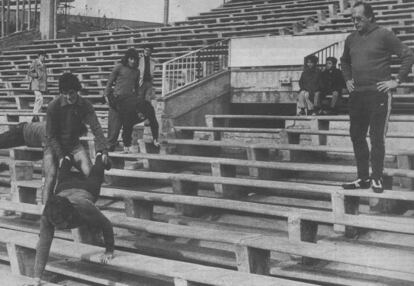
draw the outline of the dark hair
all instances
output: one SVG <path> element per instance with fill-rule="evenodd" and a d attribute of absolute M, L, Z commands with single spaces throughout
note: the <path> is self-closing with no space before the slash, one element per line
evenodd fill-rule
<path fill-rule="evenodd" d="M 337 62 L 337 59 L 334 57 L 328 57 L 327 56 L 326 61 L 331 61 L 334 66 L 336 66 Z"/>
<path fill-rule="evenodd" d="M 46 56 L 47 55 L 46 51 L 42 50 L 38 52 L 38 56 L 42 55 Z"/>
<path fill-rule="evenodd" d="M 138 51 L 136 49 L 132 48 L 129 48 L 125 53 L 122 59 L 121 58 L 121 62 L 125 67 L 128 63 L 128 59 L 130 58 L 134 58 L 136 62 L 138 62 L 139 56 Z"/>
<path fill-rule="evenodd" d="M 55 225 L 59 224 L 63 222 L 67 222 L 71 216 L 75 213 L 75 208 L 67 198 L 55 195 L 52 195 L 48 200 L 45 205 L 44 214 L 47 218 L 49 222 Z"/>
<path fill-rule="evenodd" d="M 79 80 L 74 74 L 70 73 L 64 73 L 59 79 L 59 90 L 61 93 L 72 89 L 76 91 L 80 91 L 82 88 L 82 87 Z"/>
<path fill-rule="evenodd" d="M 314 55 L 310 55 L 306 57 L 305 58 L 305 64 L 309 61 L 310 61 L 316 65 L 317 64 L 319 59 L 318 58 L 318 57 Z"/>
<path fill-rule="evenodd" d="M 142 48 L 144 49 L 148 49 L 151 50 L 152 53 L 154 49 L 152 45 L 146 45 Z"/>
<path fill-rule="evenodd" d="M 355 3 L 353 7 L 363 6 L 364 8 L 364 16 L 368 18 L 371 18 L 371 21 L 372 23 L 376 21 L 375 16 L 372 6 L 370 4 L 360 1 L 359 1 Z"/>

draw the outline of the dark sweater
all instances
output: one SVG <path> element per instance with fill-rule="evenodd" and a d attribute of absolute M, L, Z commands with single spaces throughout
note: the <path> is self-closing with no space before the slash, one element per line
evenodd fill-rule
<path fill-rule="evenodd" d="M 321 73 L 319 69 L 315 67 L 316 68 L 310 69 L 306 67 L 305 68 L 301 75 L 299 82 L 300 90 L 308 91 L 309 93 L 313 94 L 318 91 L 320 90 L 320 79 Z"/>
<path fill-rule="evenodd" d="M 91 103 L 85 99 L 79 96 L 77 102 L 73 104 L 69 104 L 63 96 L 59 96 L 50 103 L 47 110 L 46 137 L 47 141 L 47 145 L 51 147 L 58 158 L 61 158 L 72 151 L 74 147 L 80 144 L 79 138 L 84 130 L 84 124 L 89 125 L 96 140 L 96 151 L 107 151 L 107 142 L 95 112 Z"/>
<path fill-rule="evenodd" d="M 345 80 L 354 80 L 355 91 L 377 90 L 376 84 L 381 81 L 386 81 L 391 79 L 391 55 L 395 54 L 403 60 L 397 76 L 402 80 L 405 79 L 414 63 L 414 58 L 413 51 L 401 42 L 392 32 L 373 23 L 369 25 L 367 32 L 363 34 L 356 31 L 351 34 L 346 38 L 344 50 L 341 60 L 341 66 Z"/>
<path fill-rule="evenodd" d="M 335 91 L 336 91 L 340 94 L 342 93 L 342 89 L 345 88 L 345 84 L 342 73 L 339 69 L 335 68 L 333 68 L 329 70 L 328 69 L 324 70 L 321 74 L 321 92 L 325 95 L 330 94 Z"/>
<path fill-rule="evenodd" d="M 108 80 L 105 93 L 108 98 L 112 97 L 118 99 L 131 96 L 137 96 L 139 85 L 140 73 L 138 68 L 132 68 L 126 65 L 118 64 L 113 70 Z M 113 85 L 115 85 L 113 89 L 113 94 L 111 90 Z"/>

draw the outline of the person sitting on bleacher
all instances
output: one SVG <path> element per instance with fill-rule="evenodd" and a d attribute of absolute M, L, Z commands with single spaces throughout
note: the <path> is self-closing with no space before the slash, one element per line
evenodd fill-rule
<path fill-rule="evenodd" d="M 95 164 L 87 178 L 80 178 L 71 173 L 72 161 L 69 156 L 65 156 L 59 170 L 58 181 L 54 195 L 50 197 L 44 208 L 40 223 L 40 232 L 39 239 L 36 250 L 34 273 L 35 285 L 41 285 L 41 278 L 47 263 L 55 229 L 72 229 L 82 227 L 87 231 L 96 230 L 102 231 L 105 247 L 105 251 L 100 258 L 101 263 L 107 264 L 113 257 L 114 249 L 114 236 L 112 224 L 101 212 L 95 205 L 100 193 L 101 185 L 104 179 L 104 169 L 110 170 L 111 166 L 110 161 L 104 162 L 102 153 L 98 153 L 96 157 Z M 97 241 L 92 241 L 93 244 L 97 244 Z"/>
<path fill-rule="evenodd" d="M 86 150 L 80 141 L 84 124 L 88 125 L 95 137 L 96 147 L 96 151 L 104 153 L 104 160 L 107 161 L 107 142 L 93 107 L 91 103 L 77 94 L 82 88 L 77 77 L 70 73 L 64 73 L 59 80 L 59 84 L 60 96 L 53 100 L 49 105 L 47 110 L 46 133 L 47 146 L 53 151 L 53 155 L 60 166 L 65 156 L 70 154 L 73 155 L 75 162 L 85 176 L 89 175 L 92 165 L 90 159 Z M 44 165 L 45 169 L 52 167 Z"/>
<path fill-rule="evenodd" d="M 300 110 L 298 115 L 312 115 L 316 114 L 319 110 L 320 106 L 320 80 L 321 72 L 317 67 L 318 57 L 312 55 L 305 57 L 305 63 L 304 70 L 301 75 L 299 82 L 300 90 L 298 96 L 298 107 Z"/>
<path fill-rule="evenodd" d="M 345 88 L 345 82 L 343 78 L 342 72 L 336 68 L 337 60 L 335 57 L 328 57 L 326 60 L 326 66 L 325 70 L 321 74 L 321 102 L 328 95 L 332 96 L 330 104 L 328 109 L 322 109 L 320 114 L 329 115 L 334 115 L 338 114 L 337 104 L 340 97 L 341 97 L 343 88 Z"/>
<path fill-rule="evenodd" d="M 149 101 L 131 97 L 122 101 L 120 104 L 120 107 L 123 112 L 121 115 L 121 119 L 123 127 L 122 135 L 124 147 L 124 151 L 128 153 L 131 151 L 130 149 L 132 138 L 133 125 L 144 122 L 150 126 L 153 139 L 153 144 L 157 147 L 159 147 L 158 139 L 159 131 L 159 125 L 155 115 L 155 111 L 153 107 Z"/>

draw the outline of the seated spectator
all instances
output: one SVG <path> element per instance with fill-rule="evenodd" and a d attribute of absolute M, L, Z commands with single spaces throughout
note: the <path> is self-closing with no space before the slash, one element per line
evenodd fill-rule
<path fill-rule="evenodd" d="M 325 70 L 321 74 L 321 101 L 326 98 L 327 94 L 332 96 L 330 104 L 327 109 L 322 110 L 321 114 L 330 115 L 334 115 L 338 114 L 337 104 L 340 97 L 341 97 L 343 88 L 345 88 L 345 82 L 343 78 L 342 73 L 339 69 L 336 68 L 337 59 L 334 57 L 328 57 L 326 62 L 326 66 Z"/>
<path fill-rule="evenodd" d="M 304 70 L 301 75 L 299 82 L 300 90 L 298 97 L 298 107 L 300 110 L 298 115 L 314 115 L 319 111 L 320 107 L 320 82 L 321 72 L 317 67 L 318 57 L 311 55 L 305 58 L 305 63 Z"/>

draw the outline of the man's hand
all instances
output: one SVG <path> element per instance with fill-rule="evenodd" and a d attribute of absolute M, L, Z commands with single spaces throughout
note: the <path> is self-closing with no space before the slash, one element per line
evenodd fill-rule
<path fill-rule="evenodd" d="M 346 86 L 349 92 L 353 92 L 354 90 L 354 81 L 352 78 L 351 80 L 347 80 L 346 82 Z"/>
<path fill-rule="evenodd" d="M 33 281 L 28 283 L 23 284 L 23 286 L 40 286 L 44 283 L 42 283 L 40 278 L 33 278 Z"/>
<path fill-rule="evenodd" d="M 393 80 L 390 80 L 386 81 L 382 81 L 377 83 L 377 87 L 378 91 L 384 92 L 388 92 L 389 90 L 394 89 L 399 85 L 397 81 Z"/>
<path fill-rule="evenodd" d="M 153 145 L 156 147 L 160 147 L 160 144 L 157 139 L 154 139 L 153 141 Z"/>
<path fill-rule="evenodd" d="M 100 261 L 102 264 L 106 264 L 111 260 L 112 260 L 114 256 L 113 252 L 106 252 L 100 256 Z"/>

